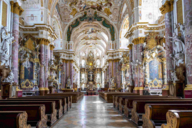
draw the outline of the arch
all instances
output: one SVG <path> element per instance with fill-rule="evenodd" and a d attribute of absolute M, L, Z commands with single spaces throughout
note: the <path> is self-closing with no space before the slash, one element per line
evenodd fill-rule
<path fill-rule="evenodd" d="M 120 40 L 119 44 L 121 45 L 118 45 L 122 48 L 128 49 L 127 48 L 127 47 L 129 40 L 123 36 L 126 34 L 126 33 L 129 27 L 129 23 L 128 16 L 129 18 L 128 14 L 124 17 L 122 18 L 124 18 L 121 25 L 119 32 L 119 40 L 120 38 L 119 42 Z"/>
<path fill-rule="evenodd" d="M 71 36 L 72 32 L 74 29 L 75 28 L 81 24 L 81 22 L 86 21 L 96 21 L 101 22 L 102 25 L 110 30 L 111 38 L 112 41 L 115 41 L 116 35 L 115 37 L 115 32 L 116 30 L 113 24 L 110 24 L 110 20 L 102 16 L 100 16 L 102 17 L 98 16 L 97 11 L 95 11 L 93 17 L 89 17 L 87 14 L 87 11 L 85 11 L 83 16 L 77 18 L 73 20 L 73 23 L 67 27 L 67 41 L 70 41 L 71 40 Z"/>

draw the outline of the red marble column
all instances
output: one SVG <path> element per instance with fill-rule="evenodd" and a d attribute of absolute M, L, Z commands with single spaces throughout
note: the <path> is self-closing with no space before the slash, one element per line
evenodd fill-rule
<path fill-rule="evenodd" d="M 46 94 L 48 94 L 49 90 L 48 85 L 48 47 L 49 41 L 47 40 L 45 40 L 44 45 L 44 55 L 45 59 L 44 57 L 45 63 L 45 70 L 44 68 L 45 72 L 44 70 L 45 76 L 45 85 L 44 89 Z"/>
<path fill-rule="evenodd" d="M 184 91 L 185 95 L 185 98 L 192 98 L 192 1 L 190 0 L 184 0 L 184 12 L 185 16 L 184 14 L 185 24 L 185 43 L 186 65 L 186 74 L 187 82 L 187 86 Z"/>
<path fill-rule="evenodd" d="M 73 85 L 73 76 L 75 72 L 73 68 L 73 61 L 70 61 L 70 72 L 71 84 Z M 72 87 L 73 87 L 74 86 L 72 86 Z"/>
<path fill-rule="evenodd" d="M 139 67 L 138 71 L 139 69 L 139 80 L 138 78 L 139 82 L 139 86 L 138 84 L 139 88 L 139 94 L 142 95 L 143 95 L 144 87 L 144 77 L 143 62 L 143 55 L 141 54 L 143 51 L 143 45 L 145 38 L 146 37 L 140 37 L 139 39 L 138 50 L 138 54 L 139 52 L 138 57 L 138 61 L 140 62 Z"/>
<path fill-rule="evenodd" d="M 53 47 L 55 46 L 51 44 L 50 47 L 50 56 L 49 60 L 52 60 L 53 58 L 53 51 L 55 47 Z M 54 74 L 52 73 L 54 72 L 50 71 L 50 75 Z"/>
<path fill-rule="evenodd" d="M 113 67 L 112 73 L 113 71 L 112 76 L 113 78 L 114 76 L 114 82 L 115 82 L 117 87 L 118 87 L 117 80 L 116 67 L 116 61 L 115 59 L 112 63 L 114 64 L 112 65 Z"/>
<path fill-rule="evenodd" d="M 40 64 L 41 62 L 40 71 L 40 78 L 39 87 L 40 95 L 44 95 L 45 93 L 44 86 L 45 88 L 45 69 L 44 71 L 45 63 L 45 57 L 44 53 L 45 49 L 44 48 L 44 44 L 45 40 L 44 39 L 40 39 Z"/>
<path fill-rule="evenodd" d="M 16 3 L 15 3 L 12 1 L 10 2 L 11 6 L 11 11 L 13 14 L 13 34 L 15 42 L 13 42 L 12 47 L 12 69 L 14 76 L 14 81 L 17 85 L 19 84 L 18 81 L 18 72 L 19 74 L 18 65 L 18 58 L 19 42 L 19 16 L 22 14 L 23 10 L 16 1 Z"/>
<path fill-rule="evenodd" d="M 132 58 L 133 58 L 132 53 L 133 53 L 132 50 L 133 45 L 131 44 L 128 46 L 129 50 L 129 64 L 130 62 L 129 75 L 130 80 L 129 83 L 130 81 L 130 86 L 134 86 L 133 79 L 132 64 L 131 66 Z"/>
<path fill-rule="evenodd" d="M 134 72 L 133 70 L 133 76 L 134 88 L 133 92 L 135 93 L 139 93 L 138 90 L 138 66 L 135 65 L 136 63 L 137 58 L 138 60 L 137 55 L 137 43 L 134 43 L 133 48 L 133 64 L 134 64 L 133 68 Z M 132 41 L 134 42 L 137 40 Z"/>
<path fill-rule="evenodd" d="M 108 61 L 109 65 L 109 70 L 108 68 L 109 72 L 109 78 L 108 76 L 109 80 L 109 87 L 111 87 L 110 79 L 114 76 L 112 76 L 113 70 L 113 61 L 111 60 Z"/>
<path fill-rule="evenodd" d="M 62 73 L 62 82 L 61 80 L 62 84 L 61 82 L 62 86 L 62 87 L 60 88 L 65 89 L 66 81 L 66 76 L 65 78 L 66 72 L 65 74 L 66 70 L 66 62 L 67 61 L 63 60 L 62 71 L 61 75 Z"/>
<path fill-rule="evenodd" d="M 166 44 L 165 42 L 166 47 L 165 45 L 166 51 L 166 63 L 167 75 L 167 79 L 168 85 L 165 85 L 163 86 L 162 95 L 167 96 L 165 95 L 169 95 L 169 85 L 173 83 L 171 79 L 171 73 L 174 69 L 172 68 L 174 67 L 173 64 L 173 60 L 170 56 L 170 54 L 173 54 L 173 46 L 170 38 L 168 37 L 172 37 L 172 19 L 173 13 L 172 15 L 173 7 L 173 0 L 169 0 L 171 1 L 166 1 L 164 5 L 160 8 L 162 14 L 165 14 L 165 38 Z"/>

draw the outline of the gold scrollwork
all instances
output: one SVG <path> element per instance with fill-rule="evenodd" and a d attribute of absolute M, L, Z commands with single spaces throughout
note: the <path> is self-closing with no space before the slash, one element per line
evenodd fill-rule
<path fill-rule="evenodd" d="M 27 79 L 21 83 L 21 88 L 33 88 L 34 85 L 33 82 L 29 81 L 29 79 Z"/>
<path fill-rule="evenodd" d="M 162 82 L 156 78 L 154 80 L 149 83 L 149 87 L 152 88 L 162 88 Z M 155 82 L 156 84 L 157 85 L 154 84 Z"/>

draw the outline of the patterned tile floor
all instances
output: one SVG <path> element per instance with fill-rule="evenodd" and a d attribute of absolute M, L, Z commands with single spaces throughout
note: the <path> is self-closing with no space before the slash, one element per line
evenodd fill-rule
<path fill-rule="evenodd" d="M 72 106 L 72 109 L 63 116 L 63 118 L 52 128 L 137 128 L 133 124 L 123 117 L 123 116 L 113 109 L 113 105 L 105 102 L 97 96 L 84 96 L 78 103 L 74 103 Z"/>

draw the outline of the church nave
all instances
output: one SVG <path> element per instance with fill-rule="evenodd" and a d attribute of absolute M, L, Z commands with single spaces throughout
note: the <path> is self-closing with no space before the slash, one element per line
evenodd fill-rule
<path fill-rule="evenodd" d="M 67 113 L 63 117 L 53 128 L 136 128 L 135 125 L 134 125 L 126 119 L 114 109 L 111 103 L 105 103 L 105 101 L 100 98 L 98 97 L 100 96 L 84 96 L 78 103 L 74 103 L 72 106 L 72 109 Z"/>

